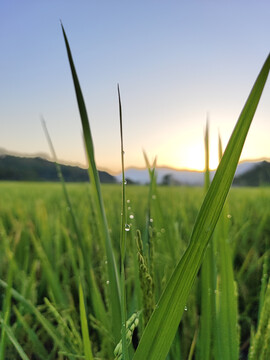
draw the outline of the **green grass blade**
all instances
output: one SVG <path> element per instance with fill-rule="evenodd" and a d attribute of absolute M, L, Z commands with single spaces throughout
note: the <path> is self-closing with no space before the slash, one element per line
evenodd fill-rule
<path fill-rule="evenodd" d="M 214 337 L 215 302 L 215 298 L 216 268 L 214 250 L 215 245 L 212 240 L 211 240 L 207 249 L 204 260 L 202 264 L 200 281 L 201 303 L 200 333 L 199 336 L 199 356 L 201 359 L 208 360 L 212 358 L 212 353 Z M 204 141 L 205 145 L 205 191 L 209 190 L 210 182 L 209 155 L 209 123 L 207 118 Z"/>
<path fill-rule="evenodd" d="M 220 257 L 220 287 L 217 294 L 218 299 L 217 304 L 219 304 L 217 308 L 217 326 L 218 348 L 218 358 L 222 360 L 237 360 L 239 357 L 239 345 L 238 324 L 237 301 L 237 293 L 235 287 L 231 250 L 227 242 L 227 238 L 219 231 L 218 246 Z M 225 214 L 223 214 L 223 218 L 219 219 L 222 221 L 226 221 Z"/>
<path fill-rule="evenodd" d="M 122 114 L 122 109 L 120 91 L 119 84 L 117 88 L 118 92 L 119 113 L 120 123 L 120 128 L 121 150 L 121 156 L 122 178 L 122 204 L 121 221 L 120 244 L 121 266 L 121 335 L 122 343 L 123 359 L 128 360 L 129 358 L 126 337 L 126 319 L 127 315 L 126 300 L 125 277 L 125 264 L 126 244 L 126 240 L 127 232 L 130 229 L 127 223 L 127 217 L 126 194 L 126 184 L 124 168 L 124 154 L 123 137 Z"/>
<path fill-rule="evenodd" d="M 91 346 L 90 340 L 88 327 L 87 318 L 85 307 L 83 291 L 82 286 L 80 281 L 79 286 L 79 295 L 80 313 L 81 325 L 83 340 L 85 359 L 88 360 L 93 360 L 93 356 Z"/>
<path fill-rule="evenodd" d="M 10 254 L 10 260 L 9 258 L 10 264 L 7 277 L 8 277 L 8 286 L 6 290 L 3 303 L 2 312 L 4 317 L 3 322 L 3 328 L 1 332 L 0 347 L 0 360 L 4 360 L 5 358 L 6 338 L 6 329 L 5 325 L 9 326 L 10 317 L 11 301 L 11 290 L 13 279 L 13 271 L 14 273 L 13 267 L 14 263 L 13 262 L 13 256 L 14 255 Z"/>
<path fill-rule="evenodd" d="M 216 358 L 223 360 L 237 360 L 239 357 L 239 345 L 237 299 L 237 292 L 235 288 L 232 253 L 228 241 L 228 219 L 227 217 L 228 211 L 226 203 L 221 214 L 214 236 L 217 245 L 219 276 L 220 284 L 217 288 L 216 295 L 216 338 L 217 340 L 215 349 L 216 353 Z M 219 158 L 221 161 L 222 155 L 222 145 L 220 135 L 219 137 Z"/>
<path fill-rule="evenodd" d="M 209 159 L 209 121 L 207 117 L 206 125 L 204 141 L 205 149 L 205 182 L 204 184 L 206 191 L 209 189 L 210 183 L 210 176 Z"/>
<path fill-rule="evenodd" d="M 62 286 L 59 279 L 55 274 L 55 272 L 51 263 L 39 239 L 37 239 L 33 232 L 32 230 L 30 233 L 32 243 L 41 262 L 42 262 L 43 268 L 44 273 L 47 279 L 48 285 L 51 288 L 55 303 L 62 306 L 67 307 L 68 303 L 67 298 L 62 288 Z"/>
<path fill-rule="evenodd" d="M 259 309 L 258 318 L 260 318 L 261 311 L 264 303 L 267 285 L 267 283 L 269 276 L 269 258 L 270 258 L 269 254 L 270 252 L 268 244 L 269 240 L 267 238 L 266 243 L 266 249 L 267 249 L 264 255 L 263 268 L 261 282 L 261 288 L 259 300 Z"/>
<path fill-rule="evenodd" d="M 228 193 L 232 182 L 246 137 L 262 93 L 270 68 L 270 55 L 268 55 L 237 122 L 222 159 L 197 217 L 188 248 L 176 267 L 149 321 L 133 358 L 133 360 L 164 360 L 169 350 L 181 319 L 188 296 L 202 262 L 205 250 L 209 242 L 214 230 Z"/>
<path fill-rule="evenodd" d="M 121 333 L 121 317 L 120 294 L 119 276 L 117 269 L 110 236 L 102 198 L 98 173 L 95 162 L 94 149 L 87 112 L 79 82 L 73 60 L 67 37 L 64 30 L 63 25 L 61 25 L 65 42 L 68 57 L 71 71 L 81 119 L 87 156 L 88 158 L 89 166 L 88 170 L 91 181 L 100 228 L 105 240 L 106 252 L 108 265 L 109 289 L 109 304 L 112 317 L 112 332 L 117 342 Z"/>
<path fill-rule="evenodd" d="M 6 325 L 4 320 L 0 317 L 0 323 L 2 327 L 5 331 L 9 339 L 14 346 L 20 356 L 22 360 L 30 360 L 17 340 L 11 328 L 7 325 Z"/>
<path fill-rule="evenodd" d="M 79 247 L 80 247 L 83 260 L 83 266 L 85 267 L 87 275 L 87 280 L 89 284 L 90 292 L 90 296 L 92 303 L 95 317 L 103 322 L 104 325 L 108 328 L 107 314 L 105 308 L 103 301 L 96 282 L 91 263 L 89 260 L 89 255 L 86 250 L 85 242 L 81 235 L 71 201 L 69 196 L 64 178 L 62 172 L 61 167 L 58 161 L 57 157 L 51 138 L 46 125 L 44 118 L 42 117 L 41 121 L 46 138 L 54 161 L 59 179 L 61 183 L 65 199 L 70 214 L 73 227 L 75 233 L 77 238 Z M 67 240 L 72 247 L 76 249 L 75 254 L 77 254 L 77 258 L 79 257 L 78 252 L 77 244 L 71 243 L 70 239 L 67 238 Z M 75 275 L 79 280 L 79 272 L 76 266 L 73 266 Z M 77 263 L 74 260 L 74 265 Z M 74 258 L 75 256 L 73 253 L 72 255 Z"/>
<path fill-rule="evenodd" d="M 24 305 L 25 308 L 31 313 L 35 315 L 37 319 L 49 335 L 53 340 L 55 345 L 59 346 L 60 349 L 67 352 L 71 352 L 72 349 L 70 347 L 61 336 L 57 331 L 50 321 L 47 320 L 45 316 L 43 316 L 41 312 L 28 300 L 17 291 L 16 290 L 12 288 L 11 293 L 12 297 Z M 9 287 L 7 283 L 0 279 L 0 286 L 4 288 L 5 288 Z"/>
<path fill-rule="evenodd" d="M 75 232 L 79 243 L 82 250 L 83 254 L 85 253 L 84 249 L 83 244 L 79 230 L 76 219 L 71 202 L 69 196 L 64 178 L 62 172 L 61 167 L 58 161 L 56 153 L 49 133 L 46 124 L 46 123 L 42 116 L 41 121 L 42 125 L 48 144 L 55 164 L 58 177 L 61 183 L 65 199 L 70 213 L 73 226 Z"/>
<path fill-rule="evenodd" d="M 270 345 L 269 347 L 270 339 L 270 279 L 266 290 L 265 299 L 261 310 L 261 314 L 259 320 L 258 328 L 252 340 L 249 352 L 248 360 L 268 360 L 270 355 Z"/>
<path fill-rule="evenodd" d="M 47 351 L 42 343 L 39 339 L 38 337 L 31 327 L 30 327 L 25 319 L 14 305 L 14 311 L 18 319 L 20 324 L 22 325 L 28 336 L 28 337 L 31 342 L 33 348 L 40 358 L 42 360 L 44 360 L 48 359 L 49 355 L 47 352 Z"/>

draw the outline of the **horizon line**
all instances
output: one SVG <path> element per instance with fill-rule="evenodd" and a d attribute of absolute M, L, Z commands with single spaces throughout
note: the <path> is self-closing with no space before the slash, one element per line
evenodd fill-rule
<path fill-rule="evenodd" d="M 46 153 L 42 152 L 38 152 L 30 154 L 28 153 L 22 153 L 15 151 L 10 151 L 0 147 L 0 156 L 7 155 L 21 157 L 32 158 L 39 157 L 49 161 L 54 162 L 51 156 Z M 154 168 L 159 169 L 163 168 L 178 171 L 184 171 L 201 173 L 206 170 L 200 170 L 192 168 L 182 167 L 176 167 L 163 164 L 162 165 L 158 165 Z M 68 161 L 60 159 L 57 159 L 59 164 L 83 168 L 84 169 L 88 169 L 88 166 L 83 164 L 78 161 Z M 240 160 L 239 163 L 240 164 L 248 162 L 253 162 L 270 161 L 270 157 L 259 157 L 261 158 L 251 159 L 252 158 Z M 107 172 L 114 176 L 121 174 L 121 169 L 117 170 L 112 170 L 106 167 L 99 166 L 97 165 L 98 170 Z M 147 166 L 142 166 L 130 165 L 125 168 L 125 172 L 130 169 L 141 170 L 147 170 Z M 210 171 L 216 171 L 217 167 L 215 168 L 210 168 Z"/>

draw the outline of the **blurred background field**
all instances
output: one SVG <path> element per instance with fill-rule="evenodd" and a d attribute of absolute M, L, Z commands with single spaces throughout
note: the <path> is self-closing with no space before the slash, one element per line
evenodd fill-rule
<path fill-rule="evenodd" d="M 7 283 L 11 281 L 12 287 L 50 321 L 60 335 L 67 351 L 82 355 L 82 341 L 80 335 L 77 280 L 74 273 L 76 246 L 76 236 L 70 220 L 70 210 L 66 204 L 60 184 L 56 183 L 33 183 L 1 182 L 0 187 L 0 237 L 0 279 Z M 157 301 L 177 262 L 186 248 L 204 193 L 202 188 L 160 186 L 149 201 L 149 187 L 129 185 L 127 189 L 127 207 L 130 229 L 127 233 L 126 276 L 128 317 L 142 307 L 142 296 L 138 282 L 137 248 L 135 239 L 136 229 L 140 229 L 143 239 L 151 232 L 153 252 L 155 299 Z M 269 248 L 270 226 L 270 188 L 233 188 L 229 194 L 226 217 L 228 232 L 227 240 L 231 247 L 238 296 L 240 344 L 241 357 L 246 359 L 251 333 L 257 325 L 262 273 L 266 255 L 269 259 Z M 100 240 L 94 210 L 91 204 L 91 193 L 89 184 L 67 184 L 73 210 L 77 219 L 87 253 L 87 258 L 106 308 L 109 284 L 106 275 L 106 256 L 103 244 Z M 61 346 L 55 339 L 55 334 L 49 331 L 36 314 L 17 296 L 13 297 L 10 306 L 10 329 L 30 359 L 50 358 L 55 359 L 73 358 L 58 353 Z M 182 358 L 187 359 L 200 316 L 198 279 L 186 303 L 186 309 L 175 341 L 180 344 Z M 121 209 L 121 185 L 102 185 L 102 192 L 117 265 L 120 261 L 119 248 Z M 93 351 L 99 359 L 112 359 L 108 354 L 113 350 L 114 342 L 107 333 L 102 341 L 100 336 L 107 328 L 91 315 L 93 304 L 86 273 L 81 273 L 81 278 L 86 290 L 85 299 L 90 317 L 90 335 Z M 6 359 L 18 359 L 17 352 L 9 340 L 6 344 Z M 4 309 L 6 298 L 2 281 L 1 290 L 0 308 Z M 45 348 L 42 352 L 29 329 L 33 330 Z M 133 337 L 133 344 L 136 346 L 140 332 L 140 324 Z M 146 220 L 150 202 L 151 210 L 150 229 Z M 43 298 L 48 298 L 53 307 L 47 302 Z M 172 355 L 168 359 L 177 359 Z"/>

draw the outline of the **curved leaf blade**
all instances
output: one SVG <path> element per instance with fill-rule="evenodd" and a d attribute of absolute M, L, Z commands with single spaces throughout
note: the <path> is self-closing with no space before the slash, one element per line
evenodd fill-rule
<path fill-rule="evenodd" d="M 117 343 L 121 335 L 121 318 L 120 295 L 120 291 L 119 276 L 114 255 L 106 217 L 102 198 L 99 178 L 94 155 L 94 147 L 89 122 L 86 108 L 79 81 L 73 60 L 67 37 L 63 25 L 61 24 L 63 34 L 74 85 L 83 131 L 84 139 L 89 165 L 88 171 L 91 181 L 99 223 L 99 227 L 102 235 L 105 240 L 106 255 L 108 264 L 109 292 L 109 301 L 110 311 L 112 318 L 112 332 Z"/>
<path fill-rule="evenodd" d="M 222 209 L 231 185 L 246 137 L 262 93 L 270 68 L 270 55 L 268 55 L 237 122 L 214 178 L 205 198 L 195 223 L 188 248 L 176 267 L 149 321 L 133 358 L 133 360 L 164 360 L 170 348 L 182 316 L 187 298 L 191 289 L 203 259 L 204 253 L 215 227 Z"/>

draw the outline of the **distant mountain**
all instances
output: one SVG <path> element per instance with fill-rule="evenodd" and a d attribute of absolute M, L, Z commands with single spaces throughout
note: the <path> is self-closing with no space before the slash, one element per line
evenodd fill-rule
<path fill-rule="evenodd" d="M 233 184 L 239 186 L 261 186 L 270 185 L 270 163 L 266 161 L 263 161 L 258 163 L 253 167 L 239 176 L 235 177 Z"/>
<path fill-rule="evenodd" d="M 19 153 L 11 153 L 0 147 L 0 180 L 33 181 L 58 181 L 58 178 L 54 162 L 50 161 L 47 155 L 41 154 L 29 157 L 20 155 Z M 249 186 L 270 185 L 270 162 L 264 161 L 247 161 L 239 164 L 237 168 L 233 185 L 238 186 Z M 158 184 L 184 185 L 195 186 L 202 186 L 204 182 L 204 172 L 185 170 L 179 170 L 167 167 L 157 167 L 156 170 Z M 89 181 L 88 171 L 78 166 L 65 165 L 61 165 L 62 172 L 66 182 L 80 182 Z M 129 184 L 145 184 L 149 183 L 149 175 L 147 169 L 130 168 L 125 171 L 125 176 Z M 99 171 L 99 175 L 101 183 L 113 183 L 122 181 L 122 173 L 114 176 L 105 171 Z M 210 171 L 210 178 L 214 178 L 215 171 Z"/>
<path fill-rule="evenodd" d="M 4 155 L 0 155 L 0 180 L 32 181 L 59 181 L 57 174 L 56 168 L 54 163 L 48 160 L 38 157 L 31 158 L 29 157 L 21 157 L 3 154 Z M 87 170 L 76 166 L 65 165 L 61 165 L 61 168 L 65 181 L 70 182 L 82 182 L 89 181 L 88 172 Z M 115 183 L 116 179 L 108 173 L 103 171 L 99 171 L 99 178 L 102 183 Z"/>
<path fill-rule="evenodd" d="M 169 180 L 171 184 L 179 184 L 193 186 L 202 186 L 204 182 L 204 172 L 187 170 L 179 170 L 167 167 L 156 167 L 157 183 L 161 184 Z M 133 183 L 144 184 L 149 183 L 149 175 L 147 169 L 130 168 L 125 171 L 125 176 L 128 182 Z M 239 176 L 250 170 L 255 167 L 259 162 L 244 162 L 239 164 L 236 171 L 236 176 Z M 115 176 L 118 182 L 121 182 L 122 178 L 122 173 Z M 210 171 L 210 178 L 213 179 L 215 171 Z"/>
<path fill-rule="evenodd" d="M 178 181 L 179 183 L 191 185 L 199 185 L 203 183 L 204 176 L 203 172 L 190 171 L 186 170 L 178 170 L 170 168 L 164 167 L 158 167 L 156 169 L 157 181 L 159 184 L 162 183 L 163 178 L 167 175 L 171 175 L 171 179 L 174 179 L 174 181 Z M 147 169 L 142 169 L 130 168 L 125 171 L 125 176 L 128 182 L 130 180 L 135 183 L 142 184 L 149 183 L 149 174 Z M 122 180 L 121 174 L 115 176 L 118 181 Z"/>

